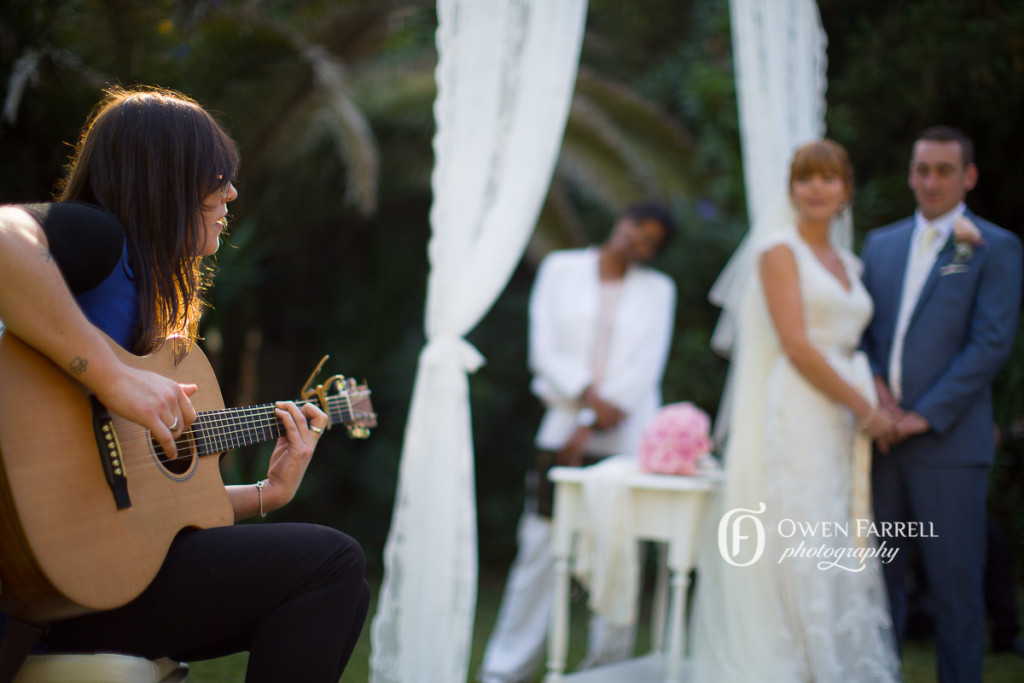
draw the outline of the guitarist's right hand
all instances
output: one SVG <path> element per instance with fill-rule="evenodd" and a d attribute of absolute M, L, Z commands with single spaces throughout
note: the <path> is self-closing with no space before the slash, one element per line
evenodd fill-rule
<path fill-rule="evenodd" d="M 189 397 L 196 391 L 196 385 L 182 385 L 154 373 L 130 367 L 117 359 L 107 342 L 81 311 L 49 251 L 49 243 L 41 226 L 20 207 L 0 206 L 0 317 L 8 329 L 91 389 L 108 409 L 147 428 L 168 454 L 176 453 L 173 440 L 196 419 Z"/>
<path fill-rule="evenodd" d="M 115 373 L 112 381 L 94 389 L 98 399 L 112 412 L 147 428 L 166 453 L 173 456 L 177 451 L 174 440 L 194 422 L 197 415 L 189 398 L 197 391 L 197 384 L 180 384 L 159 374 L 123 365 Z"/>

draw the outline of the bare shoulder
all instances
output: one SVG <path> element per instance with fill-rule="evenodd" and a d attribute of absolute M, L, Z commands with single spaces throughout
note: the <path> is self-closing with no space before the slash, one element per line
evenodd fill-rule
<path fill-rule="evenodd" d="M 41 226 L 27 211 L 16 205 L 0 205 L 0 233 L 12 237 L 17 236 L 35 241 L 45 241 L 45 236 Z"/>
<path fill-rule="evenodd" d="M 35 225 L 35 221 L 24 209 L 19 206 L 11 204 L 0 205 L 0 223 L 12 226 L 28 224 Z"/>
<path fill-rule="evenodd" d="M 791 269 L 795 271 L 796 267 L 796 259 L 792 246 L 784 242 L 779 242 L 769 247 L 762 252 L 759 258 L 760 267 L 764 271 L 771 271 Z"/>

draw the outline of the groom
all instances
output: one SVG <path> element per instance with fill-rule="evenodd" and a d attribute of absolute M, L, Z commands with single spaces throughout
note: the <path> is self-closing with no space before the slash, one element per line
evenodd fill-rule
<path fill-rule="evenodd" d="M 918 204 L 915 215 L 869 233 L 863 249 L 864 282 L 875 303 L 875 314 L 862 342 L 872 364 L 881 405 L 901 414 L 892 443 L 878 443 L 873 464 L 874 509 L 877 522 L 930 521 L 933 537 L 916 539 L 934 606 L 940 683 L 981 682 L 985 628 L 983 589 L 986 529 L 986 492 L 994 448 L 991 384 L 1010 353 L 1020 307 L 1022 256 L 1019 238 L 965 210 L 964 199 L 978 179 L 971 140 L 958 130 L 942 126 L 926 129 L 914 143 L 908 181 Z M 895 629 L 902 643 L 907 614 L 905 582 L 910 539 L 895 533 L 878 540 L 898 549 L 894 561 L 884 566 Z M 981 232 L 972 238 L 959 217 L 967 217 Z"/>

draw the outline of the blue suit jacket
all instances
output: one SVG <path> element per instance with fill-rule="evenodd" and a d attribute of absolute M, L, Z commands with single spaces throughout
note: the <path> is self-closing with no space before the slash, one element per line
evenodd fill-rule
<path fill-rule="evenodd" d="M 968 212 L 968 216 L 979 228 L 986 243 L 976 246 L 972 257 L 963 264 L 955 263 L 953 237 L 945 244 L 927 278 L 907 329 L 902 362 L 902 408 L 920 413 L 931 423 L 931 431 L 899 443 L 893 451 L 935 466 L 985 465 L 993 461 L 994 447 L 991 384 L 1008 357 L 1014 340 L 1021 299 L 1022 252 L 1018 236 Z M 862 341 L 875 373 L 888 380 L 888 370 L 914 221 L 912 217 L 870 232 L 863 247 L 864 283 L 874 301 L 875 313 Z"/>

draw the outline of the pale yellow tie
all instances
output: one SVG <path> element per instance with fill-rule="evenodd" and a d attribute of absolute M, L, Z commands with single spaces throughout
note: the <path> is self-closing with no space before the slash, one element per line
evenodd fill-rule
<path fill-rule="evenodd" d="M 938 230 L 932 223 L 928 222 L 923 229 L 918 243 L 917 252 L 918 257 L 923 257 L 928 253 L 939 234 Z"/>

